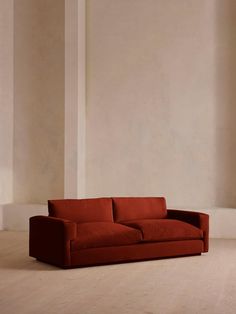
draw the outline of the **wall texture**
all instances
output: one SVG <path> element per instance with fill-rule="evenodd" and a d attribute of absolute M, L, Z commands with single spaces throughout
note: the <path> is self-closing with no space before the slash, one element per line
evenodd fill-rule
<path fill-rule="evenodd" d="M 68 1 L 65 1 L 65 111 L 65 120 L 64 171 L 64 198 L 81 198 L 85 197 L 85 168 L 86 158 L 85 154 L 86 138 L 85 132 L 86 114 L 86 61 L 86 0 L 72 0 Z"/>
<path fill-rule="evenodd" d="M 4 0 L 0 0 L 0 40 L 1 44 L 0 51 L 0 204 L 3 203 L 11 202 L 13 197 L 12 185 L 13 183 L 13 0 L 6 1 Z"/>
<path fill-rule="evenodd" d="M 236 25 L 236 2 L 232 0 L 118 0 L 87 0 L 87 56 L 86 181 L 86 194 L 90 196 L 111 195 L 165 195 L 171 205 L 187 207 L 236 207 L 236 128 L 235 124 L 236 40 L 234 32 Z M 43 203 L 49 198 L 63 198 L 64 182 L 64 64 L 65 0 L 0 0 L 0 38 L 2 43 L 0 51 L 0 170 L 0 203 L 11 202 L 25 202 Z M 14 82 L 15 106 L 13 111 L 13 51 L 15 56 Z M 13 26 L 13 1 L 14 5 L 14 31 Z"/>
<path fill-rule="evenodd" d="M 88 196 L 111 195 L 165 195 L 171 205 L 189 207 L 236 206 L 236 164 L 235 87 L 235 47 L 236 5 L 233 0 L 198 0 L 158 0 L 87 0 L 87 140 L 87 192 Z"/>
<path fill-rule="evenodd" d="M 14 40 L 15 86 L 14 90 L 15 96 L 14 131 L 14 202 L 44 203 L 47 199 L 63 197 L 64 179 L 64 4 L 64 0 L 16 0 L 14 10 Z"/>

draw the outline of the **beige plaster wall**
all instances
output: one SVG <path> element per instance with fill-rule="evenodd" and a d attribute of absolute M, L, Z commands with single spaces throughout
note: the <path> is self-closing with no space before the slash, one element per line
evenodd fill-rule
<path fill-rule="evenodd" d="M 236 207 L 236 162 L 235 89 L 236 63 L 235 52 L 236 2 L 232 0 L 178 0 L 87 0 L 87 140 L 87 196 L 114 195 L 163 195 L 167 197 L 169 205 L 188 207 L 210 207 L 215 206 Z"/>
<path fill-rule="evenodd" d="M 15 96 L 14 129 L 14 198 L 15 202 L 45 203 L 47 199 L 63 197 L 64 182 L 64 4 L 64 0 L 16 0 L 14 7 L 14 40 L 15 86 L 14 90 Z"/>
<path fill-rule="evenodd" d="M 86 61 L 86 0 L 66 0 L 65 3 L 65 84 L 65 144 L 64 148 L 65 152 L 64 169 L 64 198 L 81 198 L 85 197 L 85 168 L 86 158 L 85 154 L 86 138 L 85 134 L 86 112 Z"/>
<path fill-rule="evenodd" d="M 0 204 L 3 203 L 11 202 L 13 197 L 12 189 L 13 177 L 13 0 L 0 0 L 0 72 Z"/>

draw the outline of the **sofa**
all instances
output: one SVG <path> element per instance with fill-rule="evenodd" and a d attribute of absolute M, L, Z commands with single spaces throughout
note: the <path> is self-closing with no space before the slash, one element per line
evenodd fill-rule
<path fill-rule="evenodd" d="M 29 247 L 29 255 L 40 261 L 64 268 L 68 268 L 137 261 L 193 255 L 198 255 L 208 251 L 209 227 L 209 216 L 203 213 L 183 210 L 167 209 L 165 197 L 109 197 L 105 198 L 48 200 L 49 216 L 35 216 L 30 218 Z"/>

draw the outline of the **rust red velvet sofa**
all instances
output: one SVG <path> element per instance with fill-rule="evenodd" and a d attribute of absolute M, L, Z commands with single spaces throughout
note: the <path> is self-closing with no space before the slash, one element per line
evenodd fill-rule
<path fill-rule="evenodd" d="M 197 212 L 167 209 L 165 199 L 161 197 L 118 197 L 114 198 L 78 199 L 52 200 L 48 201 L 49 216 L 35 216 L 30 218 L 30 238 L 29 255 L 39 260 L 48 263 L 64 268 L 68 268 L 144 260 L 178 256 L 196 255 L 208 251 L 208 241 L 209 219 L 208 215 Z"/>

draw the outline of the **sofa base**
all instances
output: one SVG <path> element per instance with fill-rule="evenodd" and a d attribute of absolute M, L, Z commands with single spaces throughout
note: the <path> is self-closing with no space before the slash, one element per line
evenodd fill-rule
<path fill-rule="evenodd" d="M 125 263 L 143 261 L 167 258 L 190 256 L 199 255 L 204 252 L 204 244 L 202 240 L 186 240 L 182 241 L 172 241 L 164 242 L 146 243 L 131 245 L 115 247 L 107 247 L 86 249 L 82 249 L 78 251 L 71 252 L 71 265 L 62 265 L 51 263 L 52 265 L 66 269 L 81 267 L 93 266 L 97 266 L 111 264 Z M 49 262 L 40 258 L 37 258 L 38 261 L 47 263 Z"/>
<path fill-rule="evenodd" d="M 157 260 L 168 259 L 178 258 L 200 256 L 203 254 L 201 253 L 195 253 L 193 254 L 183 255 L 164 257 L 160 257 L 145 259 L 147 258 L 134 260 L 121 261 L 117 261 L 106 263 L 96 263 L 89 265 L 83 265 L 65 266 L 61 266 L 57 264 L 50 263 L 50 265 L 61 268 L 66 270 L 67 269 L 83 268 L 88 267 L 95 267 L 113 265 L 122 264 L 135 263 L 151 261 Z M 41 263 L 47 263 L 47 264 L 49 263 L 40 259 L 36 258 L 37 261 Z"/>
<path fill-rule="evenodd" d="M 105 264 L 127 262 L 146 260 L 153 259 L 172 257 L 192 255 L 200 254 L 204 251 L 203 247 L 204 245 L 202 240 L 187 240 L 183 241 L 172 241 L 164 242 L 146 243 L 126 246 L 116 247 L 108 247 L 88 249 L 84 249 L 79 251 L 71 252 L 71 267 L 84 266 L 88 266 Z"/>
<path fill-rule="evenodd" d="M 132 245 L 112 247 L 108 247 L 85 249 L 77 251 L 71 252 L 71 265 L 62 265 L 57 263 L 53 263 L 43 259 L 35 256 L 37 260 L 44 263 L 48 263 L 55 266 L 66 269 L 81 267 L 94 266 L 113 264 L 127 263 L 159 259 L 190 256 L 199 255 L 204 252 L 204 245 L 202 240 L 184 240 L 182 241 L 171 241 L 165 242 L 145 243 Z"/>

